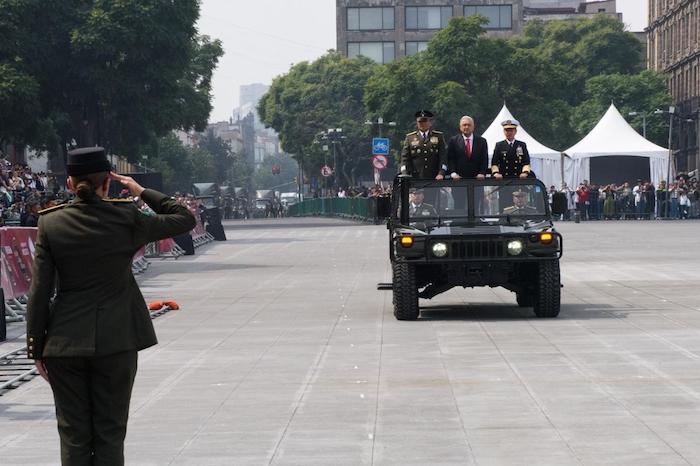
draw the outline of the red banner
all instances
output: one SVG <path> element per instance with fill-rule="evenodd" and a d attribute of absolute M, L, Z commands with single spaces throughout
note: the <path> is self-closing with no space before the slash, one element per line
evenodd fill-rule
<path fill-rule="evenodd" d="M 28 294 L 32 277 L 32 266 L 34 254 L 34 247 L 37 235 L 37 228 L 30 228 L 14 227 L 12 228 L 0 228 L 0 244 L 1 248 L 0 259 L 0 282 L 6 298 L 15 298 Z"/>
<path fill-rule="evenodd" d="M 0 285 L 4 291 L 5 299 L 17 298 L 28 294 L 32 277 L 32 267 L 35 251 L 35 246 L 37 234 L 37 228 L 12 227 L 2 227 L 0 231 Z M 159 248 L 165 248 L 169 252 L 175 243 L 171 238 L 160 242 Z M 145 257 L 145 247 L 141 247 L 132 259 L 136 261 Z"/>

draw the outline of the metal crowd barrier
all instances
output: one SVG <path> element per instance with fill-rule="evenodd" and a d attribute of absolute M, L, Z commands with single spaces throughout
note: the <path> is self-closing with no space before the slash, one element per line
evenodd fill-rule
<path fill-rule="evenodd" d="M 383 197 L 357 198 L 322 198 L 310 199 L 294 204 L 289 207 L 289 216 L 334 216 L 348 218 L 355 220 L 379 223 L 389 215 L 390 197 Z"/>

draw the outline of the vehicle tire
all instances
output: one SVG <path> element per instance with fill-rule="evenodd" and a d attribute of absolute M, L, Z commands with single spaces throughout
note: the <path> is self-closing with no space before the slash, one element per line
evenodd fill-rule
<path fill-rule="evenodd" d="M 559 260 L 549 260 L 538 263 L 538 281 L 536 285 L 533 307 L 537 317 L 544 318 L 550 318 L 557 317 L 560 311 L 560 301 L 561 293 Z"/>
<path fill-rule="evenodd" d="M 526 290 L 528 291 L 516 292 L 516 298 L 517 304 L 521 307 L 532 307 L 534 303 L 533 302 L 532 290 Z"/>
<path fill-rule="evenodd" d="M 397 320 L 415 320 L 419 317 L 418 290 L 416 280 L 416 273 L 415 266 L 411 264 L 394 262 L 392 265 L 393 275 L 393 295 L 394 315 Z"/>

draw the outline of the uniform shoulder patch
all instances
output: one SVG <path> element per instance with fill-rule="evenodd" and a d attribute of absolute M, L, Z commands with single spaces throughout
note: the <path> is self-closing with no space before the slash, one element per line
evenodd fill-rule
<path fill-rule="evenodd" d="M 125 203 L 132 204 L 133 200 L 129 198 L 103 198 L 102 200 L 105 202 L 121 204 L 127 204 Z"/>
<path fill-rule="evenodd" d="M 66 207 L 67 204 L 63 203 L 65 204 L 62 204 L 47 208 L 39 211 L 38 214 L 40 215 L 44 215 L 61 209 L 65 207 Z"/>
<path fill-rule="evenodd" d="M 432 133 L 437 134 L 438 134 L 442 135 L 443 133 L 442 131 L 432 130 Z"/>
<path fill-rule="evenodd" d="M 417 134 L 417 131 L 412 131 L 414 132 L 407 133 L 406 136 L 409 136 Z"/>

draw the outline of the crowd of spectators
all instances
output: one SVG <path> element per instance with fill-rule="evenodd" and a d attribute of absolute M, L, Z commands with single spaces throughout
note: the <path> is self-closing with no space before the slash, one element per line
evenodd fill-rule
<path fill-rule="evenodd" d="M 569 220 L 577 216 L 582 220 L 643 219 L 679 219 L 698 218 L 700 214 L 700 191 L 696 180 L 690 180 L 687 175 L 681 174 L 668 187 L 665 181 L 661 181 L 657 187 L 650 181 L 637 180 L 636 184 L 626 182 L 620 185 L 613 184 L 601 185 L 584 181 L 575 190 L 570 188 L 564 183 L 558 191 L 553 185 L 549 190 L 549 198 L 555 210 L 566 210 L 561 219 Z M 553 205 L 566 203 L 566 209 L 560 209 Z"/>
<path fill-rule="evenodd" d="M 334 188 L 330 188 L 328 191 L 327 197 L 351 198 L 366 198 L 390 196 L 392 188 L 391 185 L 382 186 L 378 185 L 374 185 L 370 187 L 364 186 L 359 186 Z M 324 197 L 324 193 L 318 190 L 312 190 L 312 198 Z"/>
<path fill-rule="evenodd" d="M 39 211 L 61 203 L 70 197 L 69 193 L 63 189 L 54 177 L 44 172 L 33 172 L 29 166 L 21 164 L 13 164 L 5 159 L 0 157 L 0 224 L 11 226 L 37 226 Z"/>

